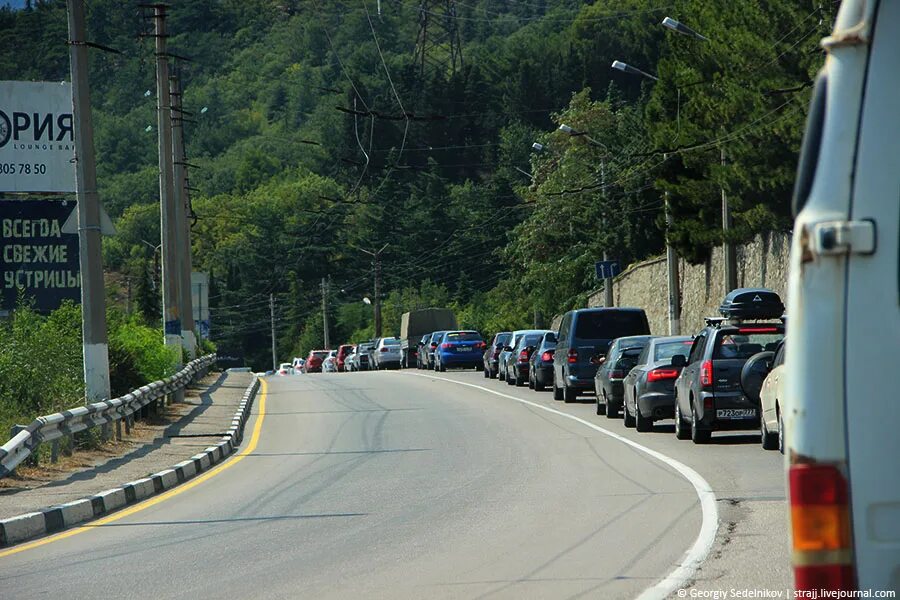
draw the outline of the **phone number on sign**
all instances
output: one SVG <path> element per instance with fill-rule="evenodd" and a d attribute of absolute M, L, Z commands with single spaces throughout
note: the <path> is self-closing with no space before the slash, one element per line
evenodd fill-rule
<path fill-rule="evenodd" d="M 46 164 L 40 163 L 0 163 L 0 174 L 7 175 L 29 175 L 33 174 L 38 175 L 42 175 L 46 174 L 47 170 Z"/>

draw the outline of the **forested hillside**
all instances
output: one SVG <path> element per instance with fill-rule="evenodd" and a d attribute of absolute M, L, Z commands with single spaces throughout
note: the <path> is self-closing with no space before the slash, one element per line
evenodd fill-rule
<path fill-rule="evenodd" d="M 831 26 L 837 3 L 806 0 L 596 0 L 466 0 L 450 19 L 421 11 L 419 0 L 174 0 L 169 13 L 170 51 L 191 59 L 177 63 L 190 120 L 185 126 L 195 222 L 193 233 L 195 269 L 211 273 L 212 332 L 222 349 L 243 353 L 257 368 L 268 364 L 269 293 L 275 294 L 279 349 L 285 357 L 322 344 L 321 279 L 331 277 L 332 341 L 371 337 L 372 309 L 361 298 L 372 295 L 372 260 L 364 251 L 382 248 L 386 327 L 395 331 L 402 311 L 441 303 L 456 306 L 463 325 L 489 331 L 531 323 L 535 309 L 548 317 L 580 302 L 595 285 L 593 265 L 605 252 L 626 264 L 663 251 L 662 192 L 669 190 L 675 223 L 669 233 L 680 254 L 698 263 L 722 240 L 720 188 L 731 198 L 735 241 L 788 224 L 790 194 L 811 81 L 823 58 L 816 44 Z M 159 239 L 153 40 L 139 35 L 152 27 L 137 2 L 90 0 L 89 38 L 122 54 L 92 50 L 91 79 L 101 200 L 118 225 L 119 236 L 105 241 L 105 267 L 138 281 L 140 308 L 148 320 L 158 319 L 153 250 Z M 23 10 L 0 9 L 0 78 L 59 80 L 68 78 L 65 1 L 32 0 Z M 702 33 L 709 41 L 682 36 L 659 26 L 670 15 Z M 458 33 L 462 55 L 453 70 L 444 33 L 452 24 Z M 424 63 L 415 61 L 421 20 L 429 18 L 429 42 Z M 613 60 L 621 60 L 659 78 L 655 80 L 610 69 Z M 556 129 L 562 123 L 585 135 L 569 135 Z"/>

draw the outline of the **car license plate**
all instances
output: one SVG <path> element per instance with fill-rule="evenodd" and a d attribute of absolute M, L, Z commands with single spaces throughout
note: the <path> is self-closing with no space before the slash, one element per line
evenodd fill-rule
<path fill-rule="evenodd" d="M 471 347 L 457 347 L 457 352 L 469 352 L 473 350 L 473 348 Z"/>
<path fill-rule="evenodd" d="M 719 409 L 715 412 L 718 419 L 734 419 L 751 418 L 756 416 L 756 412 L 755 409 Z"/>

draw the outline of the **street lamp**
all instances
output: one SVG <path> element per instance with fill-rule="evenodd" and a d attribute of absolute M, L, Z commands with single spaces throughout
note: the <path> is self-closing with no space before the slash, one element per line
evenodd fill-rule
<path fill-rule="evenodd" d="M 589 136 L 586 131 L 579 131 L 566 124 L 561 124 L 558 129 L 572 137 L 583 137 L 588 140 L 592 144 L 602 148 L 608 152 L 608 148 L 602 143 Z"/>
<path fill-rule="evenodd" d="M 642 76 L 658 82 L 659 78 L 644 71 L 618 60 L 614 60 L 611 66 L 614 69 L 619 70 L 628 74 Z"/>
<path fill-rule="evenodd" d="M 667 234 L 666 238 L 667 254 L 668 303 L 669 321 L 669 335 L 680 335 L 680 297 L 678 263 L 678 258 L 674 248 L 670 243 Z M 646 77 L 659 82 L 657 77 L 629 65 L 621 61 L 616 60 L 611 64 L 612 68 L 630 74 Z M 670 207 L 669 193 L 667 189 L 664 193 L 664 201 L 667 231 L 672 227 L 673 220 Z M 669 157 L 664 154 L 664 161 Z"/>
<path fill-rule="evenodd" d="M 663 19 L 661 24 L 665 27 L 675 32 L 685 36 L 704 41 L 710 41 L 709 39 L 686 25 L 668 16 Z"/>

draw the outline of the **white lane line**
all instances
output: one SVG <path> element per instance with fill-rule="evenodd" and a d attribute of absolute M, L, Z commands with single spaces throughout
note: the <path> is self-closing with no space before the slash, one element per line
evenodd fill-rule
<path fill-rule="evenodd" d="M 701 528 L 694 543 L 688 550 L 676 568 L 654 585 L 646 589 L 638 596 L 636 600 L 663 600 L 670 594 L 683 587 L 694 575 L 700 566 L 706 559 L 714 543 L 718 527 L 718 513 L 715 495 L 707 481 L 695 470 L 675 459 L 581 418 L 540 404 L 500 392 L 478 385 L 436 376 L 400 371 L 399 374 L 439 380 L 477 389 L 573 420 L 601 433 L 624 443 L 662 462 L 677 471 L 692 484 L 700 501 L 702 516 Z"/>

